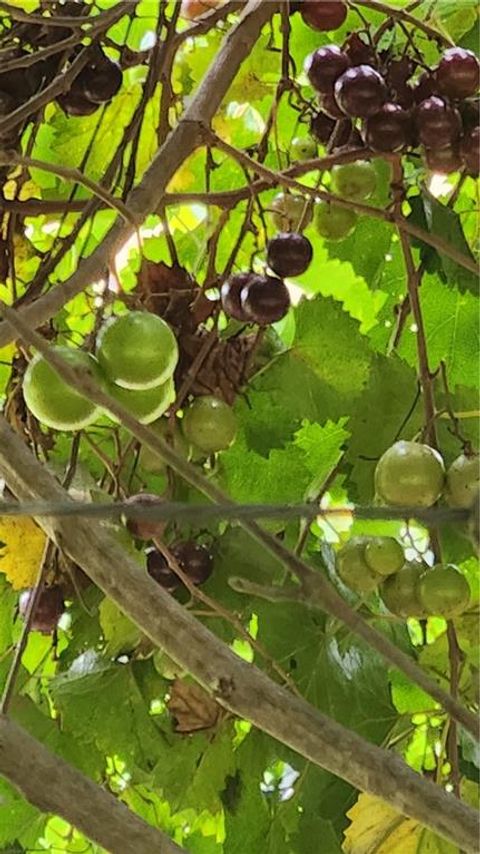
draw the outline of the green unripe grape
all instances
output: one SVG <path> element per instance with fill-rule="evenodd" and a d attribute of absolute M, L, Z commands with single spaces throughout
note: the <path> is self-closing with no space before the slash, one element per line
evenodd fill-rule
<path fill-rule="evenodd" d="M 468 509 L 472 504 L 473 500 L 479 489 L 480 483 L 480 463 L 478 455 L 468 456 L 462 454 L 454 460 L 447 472 L 445 496 L 448 504 L 452 507 Z"/>
<path fill-rule="evenodd" d="M 346 208 L 340 207 L 332 203 L 321 200 L 315 203 L 314 218 L 314 224 L 318 233 L 326 240 L 335 241 L 340 241 L 350 236 L 353 232 L 357 224 L 358 218 L 357 214 L 353 211 Z"/>
<path fill-rule="evenodd" d="M 295 137 L 291 142 L 290 149 L 290 153 L 295 160 L 303 161 L 312 159 L 317 156 L 318 150 L 316 142 L 312 139 L 308 137 Z"/>
<path fill-rule="evenodd" d="M 173 378 L 169 378 L 165 383 L 150 389 L 136 390 L 123 388 L 113 383 L 108 384 L 107 389 L 108 394 L 118 403 L 127 409 L 131 415 L 141 423 L 147 425 L 161 417 L 174 402 L 176 393 Z M 116 417 L 112 414 L 108 413 L 112 420 L 117 421 Z"/>
<path fill-rule="evenodd" d="M 333 167 L 331 171 L 331 185 L 333 192 L 342 198 L 357 201 L 365 201 L 371 197 L 376 190 L 377 184 L 377 176 L 376 171 L 372 163 L 368 161 L 355 161 L 355 162 L 338 165 Z"/>
<path fill-rule="evenodd" d="M 441 616 L 448 619 L 461 614 L 467 609 L 470 601 L 470 589 L 467 579 L 454 565 L 445 565 L 438 564 L 424 572 L 418 581 L 417 592 L 418 598 L 425 610 L 430 615 Z"/>
<path fill-rule="evenodd" d="M 97 338 L 97 358 L 108 380 L 124 388 L 136 390 L 153 388 L 165 382 L 172 376 L 178 361 L 178 346 L 174 335 L 168 324 L 161 317 L 149 312 L 134 311 L 123 315 L 111 318 L 102 327 Z"/>
<path fill-rule="evenodd" d="M 99 416 L 101 411 L 97 405 L 83 396 L 59 376 L 41 354 L 36 354 L 27 367 L 23 381 L 23 393 L 26 405 L 32 414 L 43 424 L 56 430 L 67 431 L 74 431 L 82 429 L 93 423 Z M 73 368 L 83 371 L 89 377 L 101 382 L 102 376 L 96 359 L 90 354 L 84 351 L 63 346 L 55 346 L 50 348 Z"/>
<path fill-rule="evenodd" d="M 310 223 L 312 219 L 312 208 L 311 201 L 307 198 L 299 194 L 279 193 L 274 198 L 268 206 L 274 226 L 281 232 L 298 231 L 301 223 L 303 228 L 306 228 Z"/>
<path fill-rule="evenodd" d="M 224 401 L 213 396 L 203 396 L 195 399 L 185 413 L 182 422 L 182 427 L 185 438 L 197 448 L 207 454 L 227 449 L 234 441 L 237 427 L 236 418 L 232 409 Z"/>
<path fill-rule="evenodd" d="M 143 470 L 151 474 L 162 474 L 165 472 L 167 465 L 163 459 L 146 445 L 142 445 L 139 454 L 138 463 Z M 189 445 L 180 431 L 174 427 L 171 442 L 173 447 L 184 459 L 189 459 L 190 453 Z M 161 418 L 149 426 L 160 438 L 167 440 L 169 436 L 169 423 L 167 418 Z"/>
<path fill-rule="evenodd" d="M 345 585 L 358 594 L 365 594 L 375 590 L 381 579 L 369 566 L 366 562 L 365 557 L 365 548 L 368 541 L 367 537 L 353 537 L 337 552 L 336 565 L 338 574 Z"/>
<path fill-rule="evenodd" d="M 396 506 L 428 507 L 433 505 L 440 496 L 443 489 L 445 476 L 443 460 L 438 452 L 427 445 L 402 440 L 395 443 L 383 454 L 378 463 L 375 472 L 375 486 L 377 494 L 386 504 Z"/>
<path fill-rule="evenodd" d="M 380 596 L 386 607 L 391 613 L 403 618 L 414 617 L 420 618 L 428 616 L 417 595 L 417 588 L 418 582 L 424 570 L 424 565 L 415 563 L 407 563 L 398 572 L 390 576 L 385 580 L 380 589 Z"/>
<path fill-rule="evenodd" d="M 367 543 L 365 549 L 365 560 L 372 570 L 378 574 L 387 576 L 399 571 L 405 563 L 405 558 L 404 551 L 400 543 L 395 539 L 391 537 L 373 537 Z"/>

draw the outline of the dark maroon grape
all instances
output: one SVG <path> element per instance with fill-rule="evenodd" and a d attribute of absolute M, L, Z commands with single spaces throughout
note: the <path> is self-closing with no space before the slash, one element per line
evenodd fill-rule
<path fill-rule="evenodd" d="M 126 527 L 132 535 L 140 539 L 147 540 L 159 538 L 163 535 L 166 523 L 162 520 L 135 518 L 126 517 Z M 129 497 L 126 503 L 136 507 L 152 507 L 159 506 L 163 500 L 156 495 L 147 493 L 141 493 Z"/>
<path fill-rule="evenodd" d="M 63 613 L 65 606 L 64 600 L 61 588 L 57 584 L 42 590 L 37 601 L 31 624 L 31 629 L 46 634 L 50 634 L 56 629 L 58 621 Z M 34 594 L 34 590 L 30 589 L 22 593 L 19 600 L 19 612 L 21 617 L 25 619 L 28 611 L 31 599 Z"/>
<path fill-rule="evenodd" d="M 174 591 L 181 586 L 181 582 L 179 578 L 170 568 L 166 559 L 163 554 L 153 547 L 146 550 L 145 554 L 146 558 L 147 572 L 160 586 L 170 592 Z"/>
<path fill-rule="evenodd" d="M 409 57 L 405 56 L 398 59 L 391 59 L 387 64 L 385 78 L 388 85 L 394 89 L 400 88 L 405 85 L 412 75 L 415 69 L 413 61 Z"/>
<path fill-rule="evenodd" d="M 460 170 L 463 164 L 461 155 L 457 147 L 446 147 L 439 149 L 431 149 L 425 148 L 423 154 L 425 163 L 430 170 L 443 174 L 448 174 Z"/>
<path fill-rule="evenodd" d="M 419 104 L 434 95 L 438 95 L 438 85 L 435 74 L 434 72 L 423 72 L 413 89 L 413 95 L 415 103 Z"/>
<path fill-rule="evenodd" d="M 97 104 L 108 102 L 115 96 L 121 87 L 123 79 L 122 71 L 117 63 L 103 56 L 102 59 L 85 67 L 76 79 L 73 88 L 89 100 Z"/>
<path fill-rule="evenodd" d="M 337 121 L 345 118 L 345 115 L 339 106 L 333 93 L 329 93 L 321 96 L 320 103 L 324 113 L 329 117 Z"/>
<path fill-rule="evenodd" d="M 311 135 L 321 143 L 326 144 L 330 139 L 337 122 L 324 112 L 320 111 L 311 119 L 310 130 Z"/>
<path fill-rule="evenodd" d="M 190 540 L 191 541 L 180 542 L 174 545 L 171 549 L 173 555 L 179 563 L 180 567 L 183 571 L 194 584 L 203 584 L 210 577 L 213 567 L 213 558 L 211 553 L 207 547 Z"/>
<path fill-rule="evenodd" d="M 399 152 L 412 143 L 413 125 L 410 113 L 395 103 L 385 103 L 380 111 L 366 120 L 364 127 L 365 140 L 368 146 L 375 151 L 384 152 Z"/>
<path fill-rule="evenodd" d="M 391 90 L 393 95 L 392 101 L 407 110 L 414 106 L 415 103 L 413 87 L 406 82 Z"/>
<path fill-rule="evenodd" d="M 472 130 L 480 124 L 480 102 L 478 98 L 466 100 L 460 103 L 458 107 L 461 116 L 464 133 L 468 133 L 468 131 Z"/>
<path fill-rule="evenodd" d="M 372 66 L 363 65 L 347 69 L 336 82 L 334 91 L 336 101 L 343 112 L 352 117 L 367 118 L 377 112 L 386 101 L 388 90 L 383 78 Z"/>
<path fill-rule="evenodd" d="M 473 177 L 478 177 L 480 168 L 480 126 L 477 126 L 468 132 L 462 140 L 461 149 L 461 153 L 467 173 Z"/>
<path fill-rule="evenodd" d="M 439 63 L 436 73 L 439 90 L 442 94 L 454 99 L 462 99 L 474 95 L 478 90 L 480 83 L 480 63 L 473 52 L 460 47 L 452 47 L 445 51 Z"/>
<path fill-rule="evenodd" d="M 416 125 L 420 142 L 427 148 L 436 150 L 454 145 L 459 139 L 462 127 L 460 114 L 458 110 L 448 105 L 446 101 L 436 96 L 432 96 L 421 103 L 416 109 Z"/>
<path fill-rule="evenodd" d="M 333 89 L 334 83 L 338 78 L 351 64 L 347 55 L 337 45 L 328 45 L 319 48 L 307 57 L 305 68 L 308 77 L 312 86 L 318 91 L 322 93 L 330 93 Z"/>
<path fill-rule="evenodd" d="M 224 282 L 221 288 L 221 305 L 226 315 L 242 322 L 249 322 L 249 318 L 245 313 L 241 306 L 240 296 L 242 289 L 249 284 L 253 279 L 258 278 L 253 272 L 243 272 L 231 276 Z"/>
<path fill-rule="evenodd" d="M 378 59 L 374 48 L 368 43 L 363 40 L 357 32 L 353 32 L 348 37 L 344 43 L 342 48 L 349 58 L 351 66 L 368 65 L 374 67 L 377 65 Z"/>
<path fill-rule="evenodd" d="M 311 262 L 313 255 L 313 250 L 310 241 L 304 236 L 294 231 L 289 233 L 281 233 L 269 241 L 267 248 L 267 265 L 280 277 L 301 275 L 307 269 Z"/>
<path fill-rule="evenodd" d="M 243 309 L 251 321 L 255 322 L 261 325 L 267 325 L 278 321 L 284 317 L 290 306 L 290 296 L 287 288 L 281 279 L 269 276 L 255 277 L 254 281 L 244 287 L 241 293 L 241 302 Z"/>
<path fill-rule="evenodd" d="M 78 91 L 71 89 L 71 90 L 57 97 L 57 102 L 65 113 L 68 115 L 78 117 L 92 115 L 98 108 L 98 104 L 94 103 Z"/>
<path fill-rule="evenodd" d="M 306 24 L 312 28 L 321 31 L 327 31 L 336 29 L 344 23 L 347 15 L 347 7 L 343 0 L 303 0 L 300 10 L 303 19 Z"/>

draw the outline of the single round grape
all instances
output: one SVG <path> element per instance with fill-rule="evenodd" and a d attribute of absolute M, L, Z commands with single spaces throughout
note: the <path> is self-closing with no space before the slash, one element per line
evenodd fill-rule
<path fill-rule="evenodd" d="M 351 64 L 349 57 L 337 45 L 327 45 L 319 48 L 307 57 L 305 65 L 305 70 L 311 84 L 318 92 L 327 94 L 332 92 L 334 84 L 338 78 Z"/>
<path fill-rule="evenodd" d="M 416 125 L 419 141 L 427 148 L 435 150 L 455 145 L 459 140 L 462 127 L 460 112 L 438 96 L 432 96 L 419 104 L 416 110 Z"/>
<path fill-rule="evenodd" d="M 119 64 L 105 57 L 100 61 L 86 66 L 79 74 L 74 83 L 75 90 L 92 102 L 98 105 L 110 101 L 118 92 L 121 87 L 123 79 L 122 71 Z"/>
<path fill-rule="evenodd" d="M 480 487 L 480 463 L 478 455 L 472 455 L 468 456 L 462 454 L 456 458 L 447 471 L 445 496 L 448 504 L 452 507 L 466 508 L 470 508 Z"/>
<path fill-rule="evenodd" d="M 352 66 L 368 65 L 374 67 L 377 65 L 378 57 L 375 50 L 369 42 L 363 40 L 357 32 L 352 32 L 347 38 L 343 44 L 342 49 L 348 56 Z"/>
<path fill-rule="evenodd" d="M 250 322 L 241 305 L 240 297 L 242 289 L 259 276 L 250 271 L 231 275 L 222 285 L 220 293 L 222 307 L 226 315 L 244 323 Z"/>
<path fill-rule="evenodd" d="M 310 125 L 310 132 L 321 144 L 327 144 L 336 126 L 336 121 L 329 116 L 324 111 L 319 111 L 312 119 Z"/>
<path fill-rule="evenodd" d="M 133 536 L 143 540 L 158 539 L 162 537 L 167 523 L 163 520 L 137 518 L 133 518 L 126 514 L 126 527 Z M 153 508 L 162 504 L 164 500 L 155 494 L 145 493 L 141 493 L 130 496 L 127 500 L 126 503 L 135 507 L 140 507 Z"/>
<path fill-rule="evenodd" d="M 359 201 L 365 201 L 371 197 L 375 192 L 377 187 L 377 175 L 374 165 L 369 161 L 358 160 L 351 163 L 341 164 L 334 166 L 331 171 L 331 184 L 333 192 L 341 198 Z"/>
<path fill-rule="evenodd" d="M 375 484 L 377 495 L 388 505 L 397 506 L 428 507 L 433 505 L 440 496 L 444 486 L 445 472 L 442 458 L 438 452 L 427 445 L 404 440 L 400 440 L 390 447 L 382 456 L 377 464 L 375 472 Z"/>
<path fill-rule="evenodd" d="M 465 135 L 480 125 L 480 100 L 477 98 L 472 98 L 461 102 L 458 106 L 462 121 L 463 131 Z"/>
<path fill-rule="evenodd" d="M 452 47 L 445 51 L 437 67 L 436 76 L 440 92 L 453 99 L 463 99 L 475 94 L 478 90 L 480 83 L 480 63 L 472 51 L 459 47 Z"/>
<path fill-rule="evenodd" d="M 480 168 L 480 126 L 476 126 L 466 132 L 461 144 L 461 154 L 467 173 L 475 178 L 479 176 Z"/>
<path fill-rule="evenodd" d="M 23 379 L 23 396 L 28 409 L 40 422 L 55 430 L 74 431 L 82 429 L 93 423 L 100 415 L 100 408 L 62 379 L 39 352 L 29 363 Z M 102 377 L 97 361 L 92 355 L 84 351 L 68 347 L 55 345 L 51 350 L 62 358 L 71 368 L 84 372 L 86 376 L 101 382 Z"/>
<path fill-rule="evenodd" d="M 176 543 L 170 550 L 178 562 L 181 568 L 193 584 L 202 585 L 210 576 L 213 568 L 213 557 L 210 551 L 207 547 L 192 540 Z"/>
<path fill-rule="evenodd" d="M 313 257 L 313 249 L 309 240 L 304 236 L 295 232 L 288 232 L 279 234 L 270 241 L 267 246 L 267 264 L 279 277 L 292 276 L 296 276 L 302 274 L 309 266 Z"/>
<path fill-rule="evenodd" d="M 468 607 L 470 600 L 470 587 L 466 578 L 454 565 L 445 565 L 438 564 L 433 567 L 424 571 L 418 580 L 417 589 L 417 597 L 428 615 L 441 616 L 446 619 L 450 619 L 463 613 Z"/>
<path fill-rule="evenodd" d="M 285 284 L 281 279 L 269 275 L 257 278 L 241 290 L 241 300 L 242 308 L 252 321 L 260 325 L 268 325 L 279 321 L 286 315 L 290 307 L 290 297 L 289 292 Z"/>
<path fill-rule="evenodd" d="M 357 214 L 352 210 L 338 206 L 333 203 L 321 200 L 315 204 L 315 226 L 318 233 L 326 240 L 335 241 L 343 240 L 349 236 L 354 232 L 358 219 Z"/>
<path fill-rule="evenodd" d="M 272 211 L 272 221 L 275 227 L 280 231 L 298 231 L 301 224 L 303 229 L 309 225 L 312 219 L 311 203 L 309 199 L 301 195 L 282 192 L 276 195 L 269 205 L 269 209 Z"/>
<path fill-rule="evenodd" d="M 31 629 L 39 632 L 43 634 L 50 634 L 56 629 L 58 622 L 64 611 L 65 605 L 62 590 L 57 584 L 43 589 L 38 597 L 31 623 Z M 31 599 L 34 594 L 34 588 L 21 593 L 19 601 L 19 612 L 21 617 L 25 619 L 29 608 Z"/>
<path fill-rule="evenodd" d="M 334 87 L 335 99 L 342 111 L 347 115 L 351 117 L 367 118 L 377 112 L 387 100 L 388 89 L 384 80 L 380 73 L 370 66 L 366 65 L 361 65 L 346 70 L 337 80 Z"/>
<path fill-rule="evenodd" d="M 316 157 L 318 152 L 316 141 L 308 137 L 296 137 L 292 139 L 290 146 L 290 153 L 294 161 L 304 161 L 312 159 Z"/>
<path fill-rule="evenodd" d="M 145 551 L 147 568 L 148 574 L 163 588 L 170 592 L 173 592 L 182 585 L 179 578 L 170 568 L 164 555 L 155 548 L 151 547 Z"/>
<path fill-rule="evenodd" d="M 150 312 L 132 311 L 125 314 L 110 318 L 102 327 L 97 337 L 97 357 L 104 372 L 109 380 L 124 388 L 141 390 L 155 387 L 164 383 L 172 376 L 178 361 L 178 346 L 173 332 L 170 327 L 162 318 Z"/>
<path fill-rule="evenodd" d="M 425 610 L 417 595 L 417 588 L 418 582 L 424 570 L 424 565 L 419 563 L 407 563 L 397 572 L 389 576 L 382 584 L 379 592 L 382 600 L 387 609 L 393 614 L 403 618 L 414 617 L 421 618 L 427 615 Z"/>
<path fill-rule="evenodd" d="M 300 7 L 300 12 L 305 23 L 313 29 L 320 31 L 327 31 L 336 29 L 342 25 L 346 18 L 348 9 L 343 0 L 303 0 Z"/>
<path fill-rule="evenodd" d="M 389 153 L 402 151 L 413 142 L 413 123 L 410 113 L 397 104 L 389 102 L 383 105 L 379 112 L 367 119 L 364 126 L 365 141 L 369 147 L 376 151 Z"/>
<path fill-rule="evenodd" d="M 232 409 L 222 400 L 213 396 L 203 396 L 196 398 L 186 410 L 182 422 L 182 427 L 184 435 L 189 442 L 204 453 L 208 454 L 227 449 L 234 441 L 237 428 L 236 418 Z"/>
<path fill-rule="evenodd" d="M 378 586 L 380 579 L 379 575 L 373 571 L 366 561 L 365 556 L 365 550 L 368 540 L 366 537 L 352 537 L 338 552 L 336 558 L 336 565 L 338 574 L 344 584 L 356 593 L 363 594 L 371 592 Z"/>
<path fill-rule="evenodd" d="M 413 95 L 415 103 L 419 104 L 431 97 L 439 94 L 438 84 L 435 73 L 426 71 L 422 73 L 413 89 Z"/>
<path fill-rule="evenodd" d="M 460 151 L 457 147 L 447 147 L 433 150 L 425 148 L 423 151 L 423 157 L 425 164 L 429 170 L 442 174 L 449 174 L 460 170 L 463 165 L 463 160 Z"/>
<path fill-rule="evenodd" d="M 392 537 L 371 537 L 367 542 L 365 548 L 365 559 L 370 568 L 378 574 L 387 576 L 399 571 L 405 563 L 405 556 L 403 548 L 399 542 Z"/>

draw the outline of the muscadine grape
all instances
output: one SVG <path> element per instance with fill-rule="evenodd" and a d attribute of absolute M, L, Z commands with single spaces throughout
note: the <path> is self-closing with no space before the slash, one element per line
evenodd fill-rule
<path fill-rule="evenodd" d="M 417 108 L 415 117 L 419 140 L 425 147 L 435 150 L 454 145 L 459 139 L 462 127 L 460 114 L 457 109 L 451 106 L 443 99 L 433 95 L 419 104 Z"/>
<path fill-rule="evenodd" d="M 144 519 L 140 517 L 134 518 L 126 515 L 126 527 L 133 536 L 143 540 L 147 540 L 161 538 L 164 532 L 166 523 L 164 520 Z M 144 493 L 140 493 L 129 497 L 126 502 L 133 507 L 140 507 L 153 508 L 162 504 L 163 499 L 154 494 Z"/>
<path fill-rule="evenodd" d="M 436 76 L 440 92 L 454 99 L 462 99 L 475 94 L 480 86 L 480 63 L 472 51 L 459 47 L 452 47 L 445 51 L 437 67 Z"/>
<path fill-rule="evenodd" d="M 372 162 L 359 160 L 354 162 L 334 166 L 331 171 L 331 183 L 333 192 L 341 198 L 359 201 L 364 201 L 370 198 L 375 191 L 377 186 L 377 174 Z"/>
<path fill-rule="evenodd" d="M 174 592 L 177 588 L 181 586 L 181 582 L 179 578 L 170 568 L 166 559 L 163 554 L 153 547 L 145 550 L 147 570 L 148 574 L 163 588 L 170 592 Z"/>
<path fill-rule="evenodd" d="M 374 67 L 377 63 L 377 55 L 373 47 L 362 39 L 358 33 L 354 32 L 348 36 L 343 45 L 342 49 L 348 56 L 352 66 L 368 65 Z"/>
<path fill-rule="evenodd" d="M 382 75 L 369 65 L 361 65 L 346 70 L 336 81 L 334 89 L 335 99 L 342 111 L 349 116 L 353 117 L 366 118 L 376 113 L 387 100 L 388 89 Z"/>
<path fill-rule="evenodd" d="M 351 64 L 349 57 L 337 45 L 327 45 L 319 48 L 306 58 L 305 70 L 311 84 L 318 92 L 329 94 L 333 89 L 334 83 L 338 78 Z"/>
<path fill-rule="evenodd" d="M 31 625 L 31 629 L 39 632 L 43 634 L 51 634 L 56 628 L 58 621 L 64 612 L 65 606 L 62 590 L 57 584 L 52 586 L 44 588 L 39 594 L 33 615 Z M 21 593 L 19 601 L 19 612 L 21 617 L 25 619 L 30 605 L 31 598 L 34 594 L 34 590 L 30 589 Z"/>
<path fill-rule="evenodd" d="M 433 505 L 440 496 L 444 484 L 445 474 L 443 461 L 438 451 L 426 445 L 404 440 L 400 440 L 390 447 L 382 456 L 377 464 L 375 472 L 375 485 L 378 496 L 388 505 L 399 506 L 428 507 Z"/>
<path fill-rule="evenodd" d="M 178 346 L 173 331 L 163 319 L 150 312 L 132 311 L 122 315 L 110 318 L 102 327 L 97 337 L 97 356 L 100 364 L 108 379 L 123 388 L 132 389 L 147 389 L 163 384 L 173 375 L 178 359 Z"/>
<path fill-rule="evenodd" d="M 467 173 L 473 177 L 478 177 L 480 170 L 480 126 L 477 126 L 467 132 L 464 137 L 461 144 L 461 153 Z"/>
<path fill-rule="evenodd" d="M 23 396 L 28 409 L 40 422 L 55 430 L 74 431 L 82 429 L 93 423 L 100 416 L 100 409 L 91 401 L 82 395 L 62 379 L 41 354 L 37 353 L 28 365 L 23 380 Z M 56 345 L 51 350 L 72 368 L 100 382 L 102 378 L 100 369 L 96 359 L 90 354 L 82 350 Z"/>
<path fill-rule="evenodd" d="M 399 542 L 392 537 L 373 537 L 368 539 L 365 548 L 365 561 L 373 571 L 383 576 L 387 576 L 399 571 L 405 563 L 405 556 L 403 548 Z"/>
<path fill-rule="evenodd" d="M 412 142 L 413 130 L 413 125 L 410 113 L 397 104 L 389 102 L 383 105 L 379 111 L 365 121 L 364 130 L 365 140 L 368 146 L 376 151 L 385 152 L 398 152 L 403 150 Z"/>
<path fill-rule="evenodd" d="M 296 276 L 302 274 L 307 269 L 311 262 L 313 255 L 313 249 L 309 240 L 304 236 L 298 233 L 290 232 L 277 234 L 267 245 L 267 264 L 279 277 L 290 276 Z"/>
<path fill-rule="evenodd" d="M 417 586 L 425 565 L 417 563 L 407 563 L 397 572 L 389 576 L 382 584 L 380 590 L 380 597 L 387 608 L 391 613 L 403 618 L 414 617 L 421 618 L 426 616 L 426 612 L 417 595 Z"/>
<path fill-rule="evenodd" d="M 357 214 L 352 210 L 338 206 L 333 203 L 321 200 L 315 204 L 315 226 L 318 233 L 327 240 L 336 241 L 344 239 L 351 235 L 355 229 L 358 219 Z"/>
<path fill-rule="evenodd" d="M 362 594 L 371 592 L 378 586 L 380 579 L 379 575 L 370 567 L 365 558 L 365 550 L 368 540 L 366 537 L 353 537 L 347 541 L 337 554 L 336 561 L 337 572 L 344 584 L 357 593 Z"/>
<path fill-rule="evenodd" d="M 197 448 L 207 454 L 223 450 L 229 447 L 235 439 L 237 426 L 235 414 L 231 408 L 222 400 L 213 396 L 203 396 L 195 399 L 185 412 L 182 422 L 182 430 L 187 440 Z"/>
<path fill-rule="evenodd" d="M 177 543 L 171 547 L 171 552 L 178 562 L 180 567 L 193 583 L 198 585 L 202 584 L 210 577 L 213 567 L 213 556 L 207 547 L 192 540 Z"/>
<path fill-rule="evenodd" d="M 259 277 L 255 273 L 248 271 L 230 276 L 222 285 L 220 293 L 222 307 L 226 315 L 242 322 L 249 322 L 249 318 L 245 313 L 241 305 L 240 296 L 242 289 L 254 279 Z"/>
<path fill-rule="evenodd" d="M 480 100 L 476 98 L 463 101 L 458 106 L 459 111 L 462 119 L 463 130 L 465 134 L 472 130 L 480 125 Z"/>
<path fill-rule="evenodd" d="M 242 308 L 252 321 L 261 325 L 267 325 L 280 321 L 286 314 L 290 306 L 290 294 L 285 284 L 281 279 L 267 275 L 257 278 L 244 287 L 241 293 L 241 300 Z"/>
<path fill-rule="evenodd" d="M 463 162 L 459 149 L 455 147 L 448 147 L 434 150 L 425 148 L 423 152 L 424 161 L 429 170 L 442 174 L 449 174 L 457 171 L 462 168 Z"/>
<path fill-rule="evenodd" d="M 115 62 L 104 56 L 100 59 L 87 66 L 83 69 L 75 80 L 72 88 L 77 92 L 95 104 L 101 104 L 110 101 L 118 92 L 121 87 L 123 80 L 123 75 L 120 66 Z"/>
<path fill-rule="evenodd" d="M 328 142 L 336 126 L 336 121 L 324 112 L 320 111 L 311 119 L 310 128 L 310 132 L 320 143 L 325 144 Z"/>
<path fill-rule="evenodd" d="M 338 121 L 345 119 L 345 114 L 337 103 L 334 93 L 329 93 L 321 96 L 320 103 L 323 111 L 331 118 Z"/>
<path fill-rule="evenodd" d="M 56 97 L 57 102 L 64 112 L 70 116 L 79 117 L 92 115 L 98 109 L 99 105 L 88 99 L 80 92 L 72 90 Z"/>
<path fill-rule="evenodd" d="M 391 59 L 387 64 L 385 78 L 389 86 L 395 89 L 403 87 L 412 75 L 415 69 L 414 63 L 410 57 L 404 56 L 398 59 Z"/>
<path fill-rule="evenodd" d="M 347 15 L 347 7 L 343 0 L 303 0 L 300 9 L 301 14 L 304 21 L 310 27 L 319 31 L 327 31 L 336 29 L 344 23 Z"/>
<path fill-rule="evenodd" d="M 438 88 L 438 84 L 435 73 L 426 71 L 422 73 L 413 89 L 413 97 L 415 102 L 419 104 L 432 96 L 436 96 L 439 92 Z"/>
<path fill-rule="evenodd" d="M 443 617 L 449 619 L 463 613 L 468 607 L 470 600 L 470 589 L 467 579 L 454 565 L 445 565 L 438 564 L 424 571 L 418 581 L 416 591 L 418 599 L 427 614 Z"/>
<path fill-rule="evenodd" d="M 312 206 L 310 200 L 301 195 L 282 192 L 276 195 L 269 205 L 269 207 L 272 212 L 272 222 L 279 231 L 298 231 L 300 227 L 305 228 L 309 225 L 312 219 Z"/>
<path fill-rule="evenodd" d="M 306 137 L 296 137 L 292 139 L 290 146 L 290 153 L 293 159 L 302 161 L 312 159 L 317 156 L 317 144 L 313 139 Z"/>
<path fill-rule="evenodd" d="M 447 471 L 445 496 L 448 504 L 452 507 L 469 508 L 478 492 L 480 484 L 480 461 L 478 455 L 472 455 L 468 456 L 462 454 L 456 458 Z"/>

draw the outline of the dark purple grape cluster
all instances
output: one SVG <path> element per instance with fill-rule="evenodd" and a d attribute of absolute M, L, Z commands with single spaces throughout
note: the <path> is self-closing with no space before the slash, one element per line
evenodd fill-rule
<path fill-rule="evenodd" d="M 171 553 L 184 573 L 193 584 L 200 585 L 207 581 L 213 571 L 213 557 L 209 549 L 204 545 L 192 540 L 176 542 L 171 548 Z M 146 549 L 147 572 L 160 586 L 172 593 L 184 586 L 178 575 L 171 569 L 165 556 L 156 547 Z"/>
<path fill-rule="evenodd" d="M 418 148 L 428 169 L 446 173 L 462 168 L 473 177 L 479 175 L 479 111 L 477 95 L 480 83 L 480 63 L 473 52 L 459 47 L 449 48 L 443 52 L 436 67 L 428 72 L 420 68 L 417 59 L 406 55 L 396 56 L 390 51 L 375 51 L 372 44 L 364 42 L 358 33 L 351 33 L 341 47 L 335 44 L 323 45 L 306 58 L 305 68 L 309 81 L 318 94 L 320 110 L 311 118 L 311 135 L 330 148 L 366 146 L 376 152 L 388 154 L 410 152 Z"/>

